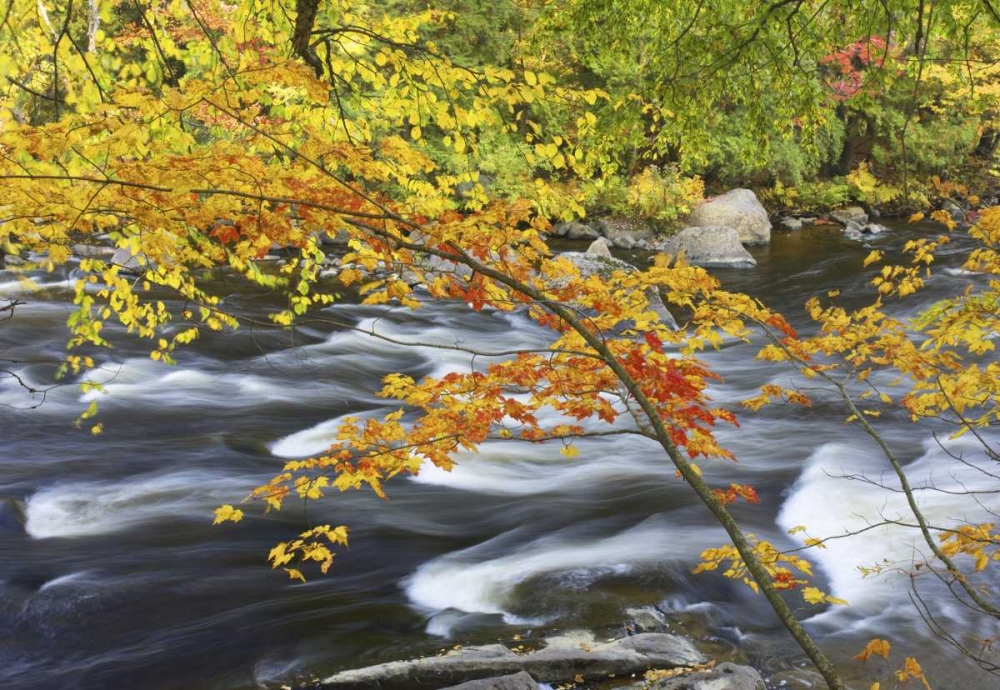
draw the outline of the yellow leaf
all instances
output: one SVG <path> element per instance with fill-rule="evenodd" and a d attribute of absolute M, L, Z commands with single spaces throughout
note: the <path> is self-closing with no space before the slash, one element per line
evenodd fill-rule
<path fill-rule="evenodd" d="M 566 444 L 560 451 L 561 454 L 567 458 L 571 458 L 576 457 L 579 453 L 578 449 L 572 444 Z"/>
<path fill-rule="evenodd" d="M 302 573 L 298 569 L 292 568 L 284 568 L 284 569 L 292 580 L 299 580 L 304 583 L 306 579 Z"/>
<path fill-rule="evenodd" d="M 232 505 L 226 504 L 221 506 L 214 511 L 215 517 L 213 524 L 217 524 L 228 521 L 237 522 L 241 521 L 243 519 L 244 515 L 243 511 L 235 508 Z"/>
<path fill-rule="evenodd" d="M 888 659 L 892 645 L 886 640 L 877 638 L 868 642 L 864 650 L 858 654 L 854 656 L 855 660 L 863 662 L 867 661 L 873 654 Z"/>

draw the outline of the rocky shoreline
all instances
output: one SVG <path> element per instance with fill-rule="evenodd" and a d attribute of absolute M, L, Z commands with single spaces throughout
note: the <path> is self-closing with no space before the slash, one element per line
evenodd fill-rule
<path fill-rule="evenodd" d="M 310 686 L 321 690 L 402 690 L 422 688 L 440 690 L 542 690 L 546 687 L 575 688 L 615 687 L 624 690 L 765 690 L 764 680 L 755 668 L 729 662 L 715 663 L 699 650 L 690 638 L 666 632 L 642 632 L 611 639 L 599 639 L 592 631 L 576 630 L 548 636 L 535 645 L 520 644 L 512 648 L 500 643 L 466 647 L 458 646 L 440 655 L 391 662 L 340 672 Z"/>

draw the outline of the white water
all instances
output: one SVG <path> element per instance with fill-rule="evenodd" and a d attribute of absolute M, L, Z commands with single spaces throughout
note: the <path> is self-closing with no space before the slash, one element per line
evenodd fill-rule
<path fill-rule="evenodd" d="M 74 538 L 108 534 L 133 528 L 140 524 L 170 518 L 199 520 L 210 522 L 212 510 L 222 503 L 237 500 L 242 490 L 245 496 L 247 477 L 235 477 L 195 470 L 167 474 L 138 476 L 130 480 L 98 482 L 61 482 L 40 490 L 28 499 L 25 510 L 27 518 L 25 530 L 34 539 L 59 538 Z"/>
<path fill-rule="evenodd" d="M 810 536 L 818 538 L 838 537 L 855 531 L 860 534 L 830 539 L 824 549 L 812 549 L 804 556 L 817 563 L 829 579 L 833 595 L 848 600 L 851 607 L 833 607 L 824 614 L 825 618 L 866 619 L 869 626 L 876 627 L 878 617 L 896 607 L 908 606 L 909 573 L 915 564 L 924 561 L 930 551 L 917 529 L 905 526 L 916 524 L 894 471 L 874 443 L 840 443 L 825 443 L 811 455 L 776 520 L 784 530 L 805 524 Z M 956 521 L 978 523 L 996 520 L 990 513 L 1000 511 L 1000 494 L 995 493 L 997 479 L 986 472 L 995 472 L 995 463 L 985 459 L 980 446 L 970 439 L 947 442 L 949 452 L 962 455 L 972 466 L 954 460 L 931 439 L 926 440 L 923 455 L 905 466 L 906 476 L 916 490 L 917 504 L 931 525 L 954 525 Z M 939 592 L 940 614 L 959 617 L 958 605 L 944 592 Z M 883 573 L 865 577 L 859 568 L 882 567 Z M 937 592 L 929 576 L 921 582 Z M 972 500 L 963 492 L 984 492 Z M 968 568 L 968 557 L 958 557 L 958 562 Z M 888 521 L 902 523 L 879 525 Z"/>

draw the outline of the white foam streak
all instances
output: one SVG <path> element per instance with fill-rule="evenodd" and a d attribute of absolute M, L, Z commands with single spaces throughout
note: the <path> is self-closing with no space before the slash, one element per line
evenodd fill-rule
<path fill-rule="evenodd" d="M 204 515 L 207 520 L 216 506 L 244 495 L 247 489 L 241 479 L 198 471 L 186 471 L 173 474 L 140 477 L 130 481 L 80 482 L 57 484 L 39 491 L 27 500 L 25 511 L 27 518 L 24 530 L 35 539 L 59 537 L 70 538 L 107 534 L 131 528 L 141 523 L 175 516 Z"/>
<path fill-rule="evenodd" d="M 476 557 L 481 547 L 476 547 L 435 559 L 421 566 L 404 582 L 406 594 L 413 604 L 425 610 L 438 611 L 453 609 L 469 613 L 507 614 L 515 588 L 520 584 L 539 575 L 581 570 L 596 574 L 627 571 L 636 565 L 693 558 L 707 538 L 705 531 L 671 524 L 667 519 L 654 517 L 630 529 L 613 536 L 598 539 L 568 536 L 558 533 L 538 539 L 507 555 L 485 560 Z"/>
<path fill-rule="evenodd" d="M 889 519 L 912 525 L 915 521 L 902 491 L 891 491 L 864 480 L 848 479 L 849 475 L 860 475 L 891 488 L 899 487 L 898 479 L 876 448 L 867 445 L 861 448 L 843 443 L 829 443 L 820 447 L 809 459 L 803 472 L 778 516 L 778 524 L 785 529 L 804 524 L 812 537 L 823 538 L 866 529 L 858 535 L 827 541 L 825 549 L 811 550 L 806 557 L 817 562 L 829 577 L 833 594 L 850 601 L 851 609 L 833 608 L 829 613 L 848 610 L 867 615 L 874 615 L 886 610 L 893 601 L 906 602 L 909 580 L 892 570 L 894 566 L 905 570 L 915 561 L 921 561 L 929 550 L 916 529 L 895 525 L 871 526 Z M 958 492 L 995 489 L 995 480 L 972 467 L 957 463 L 932 441 L 927 441 L 923 456 L 904 467 L 912 487 L 934 486 L 940 489 Z M 954 525 L 956 520 L 991 521 L 988 512 L 1000 510 L 1000 495 L 990 493 L 978 495 L 979 507 L 965 495 L 922 490 L 916 492 L 918 504 L 929 522 L 935 525 Z M 970 463 L 982 457 L 981 449 L 972 442 L 951 442 L 951 452 L 965 452 Z M 858 568 L 887 564 L 888 571 L 876 577 L 864 578 Z"/>

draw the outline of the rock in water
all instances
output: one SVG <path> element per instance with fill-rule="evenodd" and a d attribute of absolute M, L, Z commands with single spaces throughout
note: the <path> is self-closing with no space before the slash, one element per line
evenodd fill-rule
<path fill-rule="evenodd" d="M 518 672 L 520 673 L 498 677 L 474 680 L 444 689 L 445 690 L 539 690 L 539 686 L 531 676 L 525 672 Z"/>
<path fill-rule="evenodd" d="M 725 662 L 711 669 L 631 686 L 626 690 L 766 690 L 766 685 L 758 672 L 751 667 Z"/>
<path fill-rule="evenodd" d="M 730 227 L 716 226 L 718 227 L 687 227 L 672 237 L 659 243 L 656 248 L 660 251 L 676 256 L 682 252 L 689 264 L 706 267 L 737 267 L 748 268 L 756 265 L 756 261 L 743 246 L 736 230 Z"/>
<path fill-rule="evenodd" d="M 766 211 L 751 190 L 743 189 L 735 189 L 704 203 L 693 211 L 688 220 L 689 226 L 702 227 L 711 227 L 724 226 L 733 228 L 738 232 L 739 240 L 745 244 L 766 244 L 770 242 L 771 224 Z"/>
<path fill-rule="evenodd" d="M 599 230 L 608 240 L 611 246 L 627 249 L 631 249 L 641 243 L 653 240 L 656 234 L 654 228 L 644 221 L 615 216 L 599 219 L 596 225 Z"/>
<path fill-rule="evenodd" d="M 831 218 L 842 225 L 847 226 L 850 222 L 854 222 L 861 226 L 867 224 L 869 219 L 867 214 L 864 209 L 858 206 L 853 206 L 833 211 L 830 215 Z"/>
<path fill-rule="evenodd" d="M 655 668 L 672 668 L 704 663 L 705 658 L 687 638 L 663 633 L 646 633 L 607 642 L 598 642 L 591 632 L 577 631 L 546 639 L 546 646 L 539 650 L 518 654 L 499 644 L 470 647 L 453 650 L 442 656 L 394 662 L 339 673 L 322 681 L 320 687 L 339 690 L 361 690 L 367 688 L 387 690 L 420 687 L 420 683 L 440 687 L 465 681 L 521 672 L 548 683 L 559 683 L 573 680 L 578 675 L 591 680 L 642 672 Z"/>
<path fill-rule="evenodd" d="M 602 237 L 595 240 L 588 248 L 586 252 L 587 255 L 592 255 L 610 257 L 612 256 L 610 250 L 609 244 L 607 239 Z"/>

